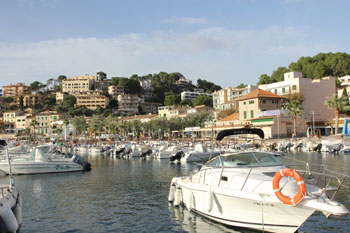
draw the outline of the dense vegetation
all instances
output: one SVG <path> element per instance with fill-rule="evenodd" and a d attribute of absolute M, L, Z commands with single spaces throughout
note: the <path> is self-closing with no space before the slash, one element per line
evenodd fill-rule
<path fill-rule="evenodd" d="M 309 78 L 313 79 L 320 78 L 328 76 L 334 76 L 339 77 L 350 74 L 350 54 L 337 52 L 339 53 L 320 53 L 312 57 L 303 57 L 299 58 L 297 62 L 290 63 L 288 67 L 278 67 L 270 76 L 266 74 L 262 74 L 259 78 L 258 84 L 267 84 L 275 82 L 283 81 L 283 73 L 293 71 L 302 72 L 304 78 Z"/>

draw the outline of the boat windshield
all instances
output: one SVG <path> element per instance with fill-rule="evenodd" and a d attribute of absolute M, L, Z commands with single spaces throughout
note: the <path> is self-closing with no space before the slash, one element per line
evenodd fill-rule
<path fill-rule="evenodd" d="M 258 152 L 244 152 L 246 153 L 241 153 L 225 155 L 218 156 L 207 163 L 206 166 L 233 167 L 251 167 L 272 166 L 279 166 L 282 164 L 281 163 L 274 155 L 270 153 Z"/>

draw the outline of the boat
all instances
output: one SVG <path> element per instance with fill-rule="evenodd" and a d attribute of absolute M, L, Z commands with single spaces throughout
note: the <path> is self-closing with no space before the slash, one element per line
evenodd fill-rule
<path fill-rule="evenodd" d="M 199 143 L 195 145 L 194 149 L 187 152 L 181 153 L 176 154 L 169 159 L 172 161 L 179 160 L 182 162 L 204 162 L 208 161 L 209 158 L 215 157 L 220 154 L 221 154 L 221 151 L 219 149 L 215 149 L 212 151 L 207 149 L 202 143 Z M 177 157 L 176 155 L 181 155 Z"/>
<path fill-rule="evenodd" d="M 16 185 L 15 187 L 14 179 L 11 172 L 11 164 L 8 153 L 7 142 L 4 140 L 0 140 L 0 147 L 4 148 L 6 153 L 8 169 L 10 172 L 9 176 L 10 180 L 9 184 L 1 184 L 0 187 L 1 192 L 0 201 L 0 232 L 18 232 L 22 222 L 22 200 L 21 196 L 18 191 Z"/>
<path fill-rule="evenodd" d="M 178 152 L 180 151 L 178 146 L 174 145 L 170 146 L 165 146 L 159 149 L 159 151 L 156 156 L 156 158 L 161 159 L 169 159 L 173 156 Z"/>
<path fill-rule="evenodd" d="M 42 145 L 36 147 L 32 152 L 32 157 L 18 158 L 12 159 L 11 163 L 12 165 L 12 174 L 28 174 L 51 173 L 71 172 L 76 171 L 84 171 L 91 170 L 91 166 L 90 163 L 86 162 L 78 155 L 74 155 L 70 158 L 63 157 L 56 154 L 51 154 L 50 151 L 51 145 Z M 6 174 L 9 174 L 9 170 L 6 161 L 1 160 L 0 163 L 0 171 Z"/>
<path fill-rule="evenodd" d="M 289 168 L 281 162 L 277 155 L 271 152 L 253 151 L 242 151 L 244 152 L 227 153 L 217 156 L 195 170 L 190 176 L 182 177 L 174 177 L 171 182 L 168 200 L 176 206 L 182 205 L 191 211 L 207 218 L 226 225 L 269 232 L 293 233 L 316 211 L 320 211 L 328 217 L 332 215 L 339 216 L 350 214 L 347 208 L 342 204 L 334 200 L 335 194 L 342 188 L 350 188 L 343 184 L 344 180 L 350 179 L 348 175 L 342 175 L 342 179 L 337 178 L 336 174 L 326 169 L 316 172 L 311 172 L 309 163 L 305 170 L 297 170 Z M 246 129 L 226 130 L 219 133 L 216 140 L 220 140 L 226 136 L 237 134 L 258 134 L 262 139 L 264 135 L 262 129 Z M 327 180 L 320 188 L 318 181 Z"/>

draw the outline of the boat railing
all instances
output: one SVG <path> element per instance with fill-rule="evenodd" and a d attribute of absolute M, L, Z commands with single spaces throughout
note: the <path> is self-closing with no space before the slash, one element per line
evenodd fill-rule
<path fill-rule="evenodd" d="M 9 189 L 9 187 L 0 187 L 1 191 L 1 197 L 3 197 L 8 193 Z"/>
<path fill-rule="evenodd" d="M 339 191 L 346 192 L 350 194 L 350 176 L 339 172 L 327 169 L 327 167 L 321 164 L 316 164 L 311 165 L 307 163 L 305 169 L 299 168 L 294 169 L 303 177 L 305 183 L 311 184 L 320 188 L 322 193 L 324 193 L 332 200 L 334 199 Z M 190 179 L 192 182 L 192 176 L 197 172 L 201 171 L 204 173 L 201 174 L 199 179 L 201 183 L 206 184 L 206 177 L 208 174 L 208 172 L 220 173 L 220 176 L 217 185 L 219 188 L 224 172 L 234 172 L 235 174 L 245 176 L 244 180 L 239 190 L 242 191 L 250 177 L 254 172 L 255 169 L 262 168 L 260 167 L 244 167 L 250 170 L 240 171 L 238 169 L 230 170 L 234 167 L 216 166 L 205 166 L 197 170 L 190 173 Z M 319 169 L 322 169 L 316 171 L 312 169 L 313 165 Z M 287 167 L 292 167 L 291 165 Z"/>
<path fill-rule="evenodd" d="M 345 191 L 350 192 L 350 176 L 346 174 L 336 171 L 329 169 L 323 164 L 312 163 L 298 160 L 290 157 L 285 157 L 289 160 L 293 161 L 295 163 L 286 165 L 288 167 L 293 168 L 301 174 L 305 182 L 316 186 L 322 188 L 323 192 L 324 192 L 333 200 L 338 192 L 341 190 Z"/>

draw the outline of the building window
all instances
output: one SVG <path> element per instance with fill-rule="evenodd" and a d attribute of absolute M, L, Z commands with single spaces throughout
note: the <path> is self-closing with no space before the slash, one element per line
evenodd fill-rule
<path fill-rule="evenodd" d="M 252 109 L 250 113 L 251 116 L 249 117 L 254 118 L 254 111 Z"/>
<path fill-rule="evenodd" d="M 254 104 L 254 100 L 250 101 L 249 100 L 249 104 Z"/>
<path fill-rule="evenodd" d="M 246 102 L 243 102 L 244 105 L 246 105 Z"/>
<path fill-rule="evenodd" d="M 285 93 L 285 88 L 282 88 L 282 93 Z"/>
<path fill-rule="evenodd" d="M 244 118 L 245 120 L 247 117 L 247 112 L 245 111 L 243 112 Z"/>
<path fill-rule="evenodd" d="M 275 94 L 277 94 L 277 89 L 274 90 Z"/>
<path fill-rule="evenodd" d="M 297 89 L 295 84 L 294 86 L 293 84 L 292 89 L 292 90 L 296 90 Z"/>
<path fill-rule="evenodd" d="M 262 100 L 262 103 L 266 103 L 266 100 Z"/>

